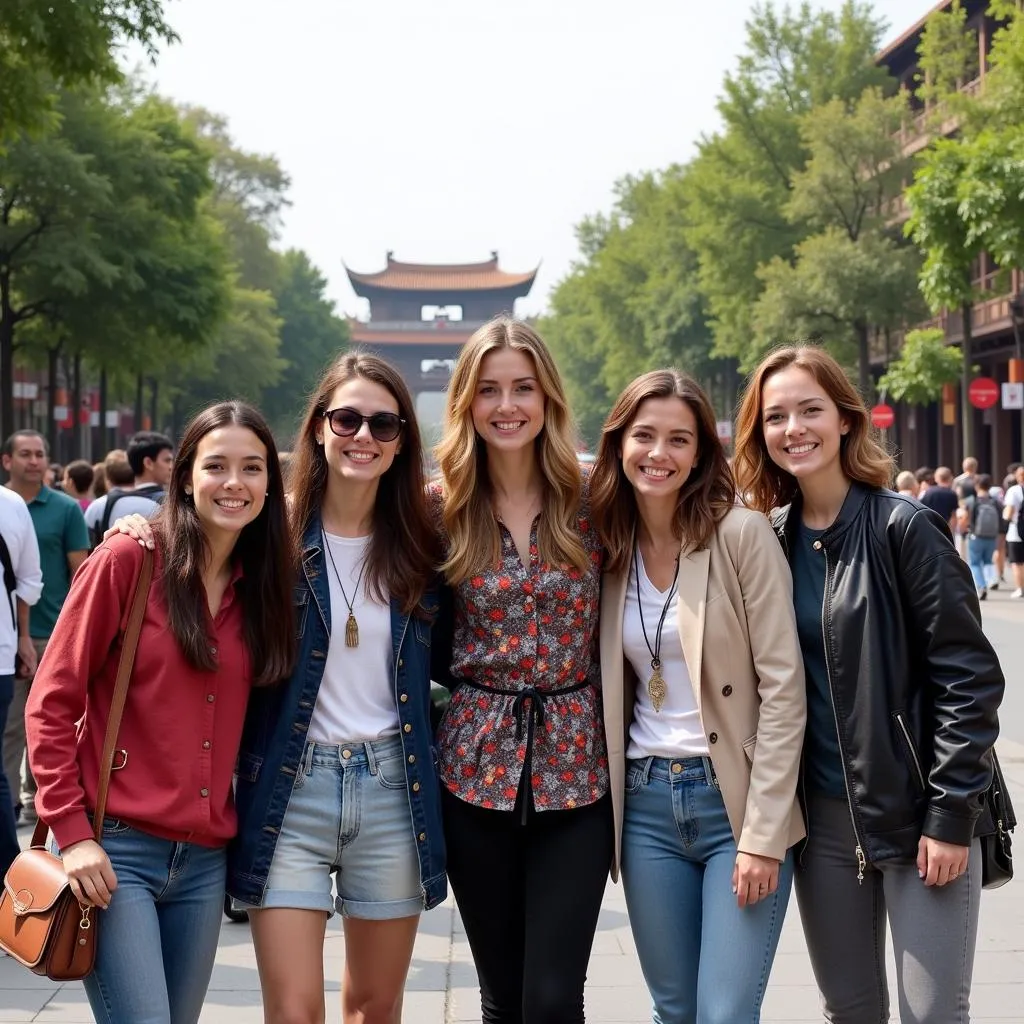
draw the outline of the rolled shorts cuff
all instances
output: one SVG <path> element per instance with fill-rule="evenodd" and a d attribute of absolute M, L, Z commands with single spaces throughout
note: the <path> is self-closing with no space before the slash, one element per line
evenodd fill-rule
<path fill-rule="evenodd" d="M 238 900 L 234 901 L 239 908 L 249 911 L 258 911 L 264 909 L 293 909 L 326 912 L 330 918 L 335 912 L 334 903 L 330 895 L 319 892 L 280 889 L 278 890 L 267 890 L 262 904 L 253 904 Z"/>
<path fill-rule="evenodd" d="M 363 920 L 392 920 L 420 915 L 423 909 L 423 900 L 420 896 L 400 900 L 373 902 L 351 900 L 338 896 L 335 901 L 336 910 L 345 917 Z"/>

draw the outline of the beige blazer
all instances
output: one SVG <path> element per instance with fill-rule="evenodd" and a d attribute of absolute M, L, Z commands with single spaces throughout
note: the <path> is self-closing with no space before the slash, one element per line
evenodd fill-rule
<path fill-rule="evenodd" d="M 762 514 L 737 506 L 728 512 L 705 549 L 682 551 L 678 571 L 678 630 L 711 757 L 739 851 L 783 859 L 788 848 L 805 836 L 804 821 L 795 795 L 806 719 L 805 679 L 793 608 L 791 571 L 774 531 Z M 625 759 L 637 681 L 623 653 L 622 628 L 628 572 L 615 575 L 606 573 L 602 583 L 600 634 L 603 700 L 615 829 L 615 857 L 611 876 L 617 881 L 621 850 L 625 777 Z"/>

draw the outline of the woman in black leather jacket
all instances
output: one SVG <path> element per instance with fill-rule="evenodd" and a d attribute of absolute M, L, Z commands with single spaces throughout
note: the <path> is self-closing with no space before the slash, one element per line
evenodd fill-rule
<path fill-rule="evenodd" d="M 968 1014 L 981 882 L 977 824 L 991 772 L 989 754 L 998 733 L 997 714 L 1004 683 L 996 655 L 982 632 L 976 589 L 942 518 L 913 499 L 886 489 L 893 474 L 892 461 L 872 436 L 866 407 L 837 362 L 818 347 L 776 349 L 754 372 L 739 413 L 735 465 L 738 485 L 747 503 L 772 516 L 794 572 L 794 600 L 808 687 L 808 720 L 801 777 L 809 837 L 798 863 L 796 889 L 808 947 L 828 1020 L 836 1024 L 876 1024 L 889 1019 L 884 950 L 886 917 L 894 937 L 902 1024 L 963 1024 Z"/>

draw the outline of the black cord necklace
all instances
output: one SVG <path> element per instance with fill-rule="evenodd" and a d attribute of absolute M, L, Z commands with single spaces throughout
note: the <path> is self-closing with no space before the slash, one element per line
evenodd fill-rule
<path fill-rule="evenodd" d="M 322 530 L 323 540 L 337 581 L 348 609 L 348 615 L 345 631 L 345 643 L 348 648 L 357 648 L 359 644 L 359 637 L 358 624 L 353 611 L 353 603 L 357 597 L 359 588 L 366 566 L 367 560 L 364 555 L 357 579 L 352 601 L 350 601 L 345 590 L 330 547 L 326 533 Z"/>
<path fill-rule="evenodd" d="M 640 558 L 639 543 L 635 540 L 634 549 L 634 566 L 636 582 L 638 610 L 645 643 L 651 656 L 651 665 L 652 673 L 647 683 L 648 692 L 655 711 L 660 712 L 667 694 L 667 687 L 661 670 L 662 666 L 660 655 L 663 626 L 677 586 L 678 577 L 679 555 L 675 559 L 675 571 L 670 589 L 659 618 L 654 648 L 652 648 L 646 632 L 640 590 L 639 564 Z"/>

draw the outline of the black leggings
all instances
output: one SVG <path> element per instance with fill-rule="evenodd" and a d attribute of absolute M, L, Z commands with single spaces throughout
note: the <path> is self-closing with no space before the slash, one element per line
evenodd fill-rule
<path fill-rule="evenodd" d="M 524 825 L 519 805 L 513 813 L 484 809 L 460 800 L 442 787 L 448 874 L 466 930 L 480 981 L 483 1024 L 582 1024 L 584 1017 L 584 982 L 612 856 L 613 830 L 610 799 L 606 796 L 594 804 L 571 810 L 537 812 L 530 807 Z"/>

